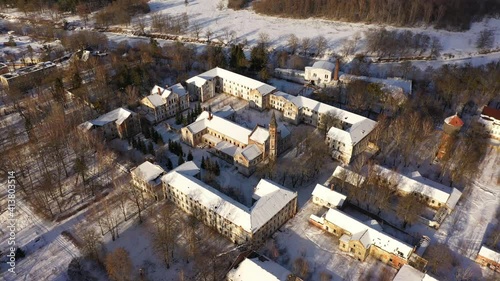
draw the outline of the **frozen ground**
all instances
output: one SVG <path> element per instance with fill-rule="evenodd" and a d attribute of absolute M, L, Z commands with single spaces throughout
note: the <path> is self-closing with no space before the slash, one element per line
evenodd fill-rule
<path fill-rule="evenodd" d="M 334 51 L 340 50 L 343 40 L 350 39 L 356 32 L 361 35 L 360 48 L 364 47 L 364 31 L 381 26 L 358 23 L 348 23 L 316 19 L 292 19 L 264 16 L 257 14 L 250 8 L 238 11 L 228 9 L 218 10 L 217 5 L 219 1 L 209 0 L 193 0 L 186 6 L 183 0 L 153 0 L 149 2 L 152 12 L 160 12 L 173 15 L 187 12 L 191 26 L 200 25 L 203 30 L 211 30 L 216 37 L 223 37 L 225 30 L 234 30 L 237 35 L 237 41 L 247 39 L 250 44 L 255 43 L 260 33 L 264 32 L 269 34 L 272 46 L 276 47 L 285 45 L 287 36 L 292 33 L 301 38 L 322 35 L 329 41 L 330 49 Z M 486 28 L 493 30 L 495 35 L 494 49 L 500 48 L 500 19 L 487 19 L 479 22 L 472 24 L 471 29 L 465 32 L 453 32 L 431 28 L 407 28 L 385 27 L 389 30 L 410 30 L 414 32 L 424 32 L 429 35 L 439 37 L 443 46 L 442 54 L 452 54 L 456 59 L 479 55 L 474 45 L 479 32 Z M 144 17 L 147 23 L 151 21 L 151 13 Z M 498 53 L 489 59 L 500 59 L 500 54 Z"/>
<path fill-rule="evenodd" d="M 16 262 L 16 274 L 15 275 L 7 271 L 8 266 L 4 261 L 0 265 L 0 280 L 10 281 L 27 280 L 25 281 L 40 280 L 52 280 L 63 281 L 68 280 L 66 274 L 67 266 L 73 257 L 79 256 L 79 250 L 70 242 L 65 238 L 61 236 L 61 232 L 70 225 L 81 219 L 80 215 L 75 216 L 63 222 L 56 224 L 39 219 L 22 201 L 22 199 L 17 199 L 17 203 L 15 216 L 17 225 L 16 242 L 16 246 L 20 247 L 26 252 L 26 257 Z M 7 238 L 9 233 L 2 228 L 1 235 L 0 249 L 4 252 L 7 248 Z M 8 212 L 4 212 L 0 217 L 0 225 L 7 225 Z"/>
<path fill-rule="evenodd" d="M 391 276 L 395 276 L 396 270 L 387 266 L 373 258 L 369 257 L 365 262 L 360 262 L 338 249 L 339 243 L 338 238 L 308 223 L 308 219 L 311 214 L 316 214 L 322 208 L 308 200 L 298 214 L 273 235 L 273 238 L 280 249 L 285 248 L 286 250 L 276 261 L 292 271 L 293 261 L 299 257 L 304 257 L 309 263 L 309 268 L 312 273 L 308 280 L 320 280 L 320 274 L 325 273 L 329 274 L 333 277 L 332 281 L 343 280 L 379 280 L 370 278 L 381 276 L 383 271 L 387 271 Z M 265 246 L 260 251 L 266 252 Z"/>

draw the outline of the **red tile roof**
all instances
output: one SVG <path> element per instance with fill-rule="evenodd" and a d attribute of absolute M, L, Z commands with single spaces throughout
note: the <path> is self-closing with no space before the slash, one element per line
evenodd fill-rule
<path fill-rule="evenodd" d="M 481 114 L 484 115 L 488 116 L 495 119 L 500 120 L 500 110 L 498 109 L 493 108 L 486 106 L 483 109 Z"/>
<path fill-rule="evenodd" d="M 465 124 L 464 123 L 456 114 L 454 115 L 449 117 L 445 119 L 445 122 L 450 125 L 456 127 L 461 127 Z"/>

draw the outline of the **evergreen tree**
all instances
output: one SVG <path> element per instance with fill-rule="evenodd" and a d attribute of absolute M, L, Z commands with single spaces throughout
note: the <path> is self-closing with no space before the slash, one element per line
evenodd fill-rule
<path fill-rule="evenodd" d="M 190 149 L 189 152 L 187 156 L 187 160 L 190 161 L 194 160 L 193 159 L 192 151 Z"/>
<path fill-rule="evenodd" d="M 205 160 L 204 156 L 202 156 L 201 163 L 201 168 L 204 169 L 206 168 Z"/>
<path fill-rule="evenodd" d="M 241 70 L 246 67 L 247 63 L 247 61 L 241 44 L 231 45 L 230 58 L 230 67 L 236 70 Z"/>
<path fill-rule="evenodd" d="M 173 143 L 171 139 L 169 139 L 168 142 L 168 148 L 171 153 L 173 153 Z"/>
<path fill-rule="evenodd" d="M 251 56 L 250 67 L 252 70 L 259 71 L 266 67 L 268 63 L 268 52 L 266 49 L 264 44 L 260 44 L 252 48 L 251 52 Z"/>
<path fill-rule="evenodd" d="M 154 156 L 155 154 L 155 152 L 154 147 L 152 142 L 149 142 L 148 149 L 149 153 Z"/>
<path fill-rule="evenodd" d="M 169 160 L 171 159 L 167 157 L 166 166 L 168 170 L 172 170 L 173 168 L 173 164 L 171 160 Z"/>
<path fill-rule="evenodd" d="M 183 155 L 179 155 L 178 160 L 178 166 L 182 165 L 184 162 L 185 162 L 183 157 L 181 156 Z"/>
<path fill-rule="evenodd" d="M 220 168 L 217 160 L 215 160 L 215 164 L 213 170 L 214 174 L 217 176 L 221 175 L 220 174 Z"/>

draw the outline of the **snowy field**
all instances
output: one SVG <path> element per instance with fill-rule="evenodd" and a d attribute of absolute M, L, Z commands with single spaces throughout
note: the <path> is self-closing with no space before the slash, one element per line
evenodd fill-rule
<path fill-rule="evenodd" d="M 258 38 L 260 33 L 265 32 L 270 36 L 272 47 L 285 46 L 289 34 L 294 34 L 299 38 L 312 37 L 323 35 L 329 42 L 329 46 L 332 51 L 338 52 L 344 40 L 349 39 L 358 32 L 361 36 L 360 47 L 363 48 L 364 40 L 363 32 L 381 26 L 358 23 L 348 23 L 316 19 L 290 19 L 258 15 L 250 8 L 238 11 L 227 9 L 217 10 L 218 1 L 212 0 L 190 0 L 187 6 L 183 0 L 153 0 L 149 2 L 151 13 L 144 16 L 146 22 L 151 22 L 151 14 L 157 12 L 173 15 L 187 13 L 190 21 L 190 26 L 200 25 L 204 31 L 211 30 L 216 37 L 222 38 L 226 30 L 235 30 L 238 42 L 247 39 L 250 44 L 254 44 Z M 479 32 L 486 28 L 494 31 L 495 36 L 494 49 L 500 48 L 500 19 L 487 19 L 473 24 L 468 32 L 453 32 L 431 28 L 405 28 L 385 27 L 389 30 L 409 30 L 413 32 L 424 32 L 429 35 L 439 37 L 443 46 L 442 54 L 452 54 L 456 60 L 461 58 L 479 55 L 474 45 Z M 488 56 L 491 60 L 500 58 L 500 54 Z"/>
<path fill-rule="evenodd" d="M 11 281 L 26 280 L 24 281 L 41 280 L 46 280 L 63 281 L 68 280 L 66 273 L 67 267 L 71 259 L 80 255 L 79 251 L 74 245 L 61 235 L 61 232 L 77 221 L 81 219 L 81 215 L 77 215 L 67 220 L 57 224 L 39 219 L 22 201 L 22 199 L 17 199 L 17 204 L 15 213 L 15 217 L 17 226 L 16 239 L 16 246 L 20 247 L 25 251 L 26 257 L 21 259 L 16 262 L 15 274 L 8 272 L 8 265 L 3 261 L 4 255 L 0 266 L 0 280 Z M 9 233 L 3 226 L 0 231 L 1 237 L 0 248 L 3 252 L 8 249 L 7 240 Z M 8 222 L 8 212 L 5 212 L 0 215 L 0 225 L 6 226 Z M 2 190 L 6 190 L 6 187 L 2 186 Z"/>

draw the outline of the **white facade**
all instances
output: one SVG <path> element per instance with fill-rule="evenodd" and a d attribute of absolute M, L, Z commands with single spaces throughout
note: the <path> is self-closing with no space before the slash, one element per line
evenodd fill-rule
<path fill-rule="evenodd" d="M 342 194 L 328 188 L 318 183 L 312 193 L 312 198 L 314 203 L 323 206 L 330 208 L 336 208 L 341 207 L 346 199 L 346 196 Z"/>
<path fill-rule="evenodd" d="M 179 83 L 165 89 L 157 85 L 153 87 L 150 95 L 142 99 L 141 102 L 148 110 L 148 119 L 154 123 L 159 122 L 174 116 L 178 113 L 188 109 L 190 105 L 188 93 L 180 83 Z"/>
<path fill-rule="evenodd" d="M 482 111 L 481 115 L 478 121 L 482 124 L 485 130 L 490 136 L 491 137 L 496 139 L 500 139 L 500 110 L 485 106 Z"/>
<path fill-rule="evenodd" d="M 335 68 L 335 64 L 331 62 L 327 61 L 317 61 L 310 67 L 305 67 L 305 80 L 309 81 L 313 81 L 317 84 L 325 83 L 324 84 L 328 83 L 333 79 L 333 75 Z"/>

